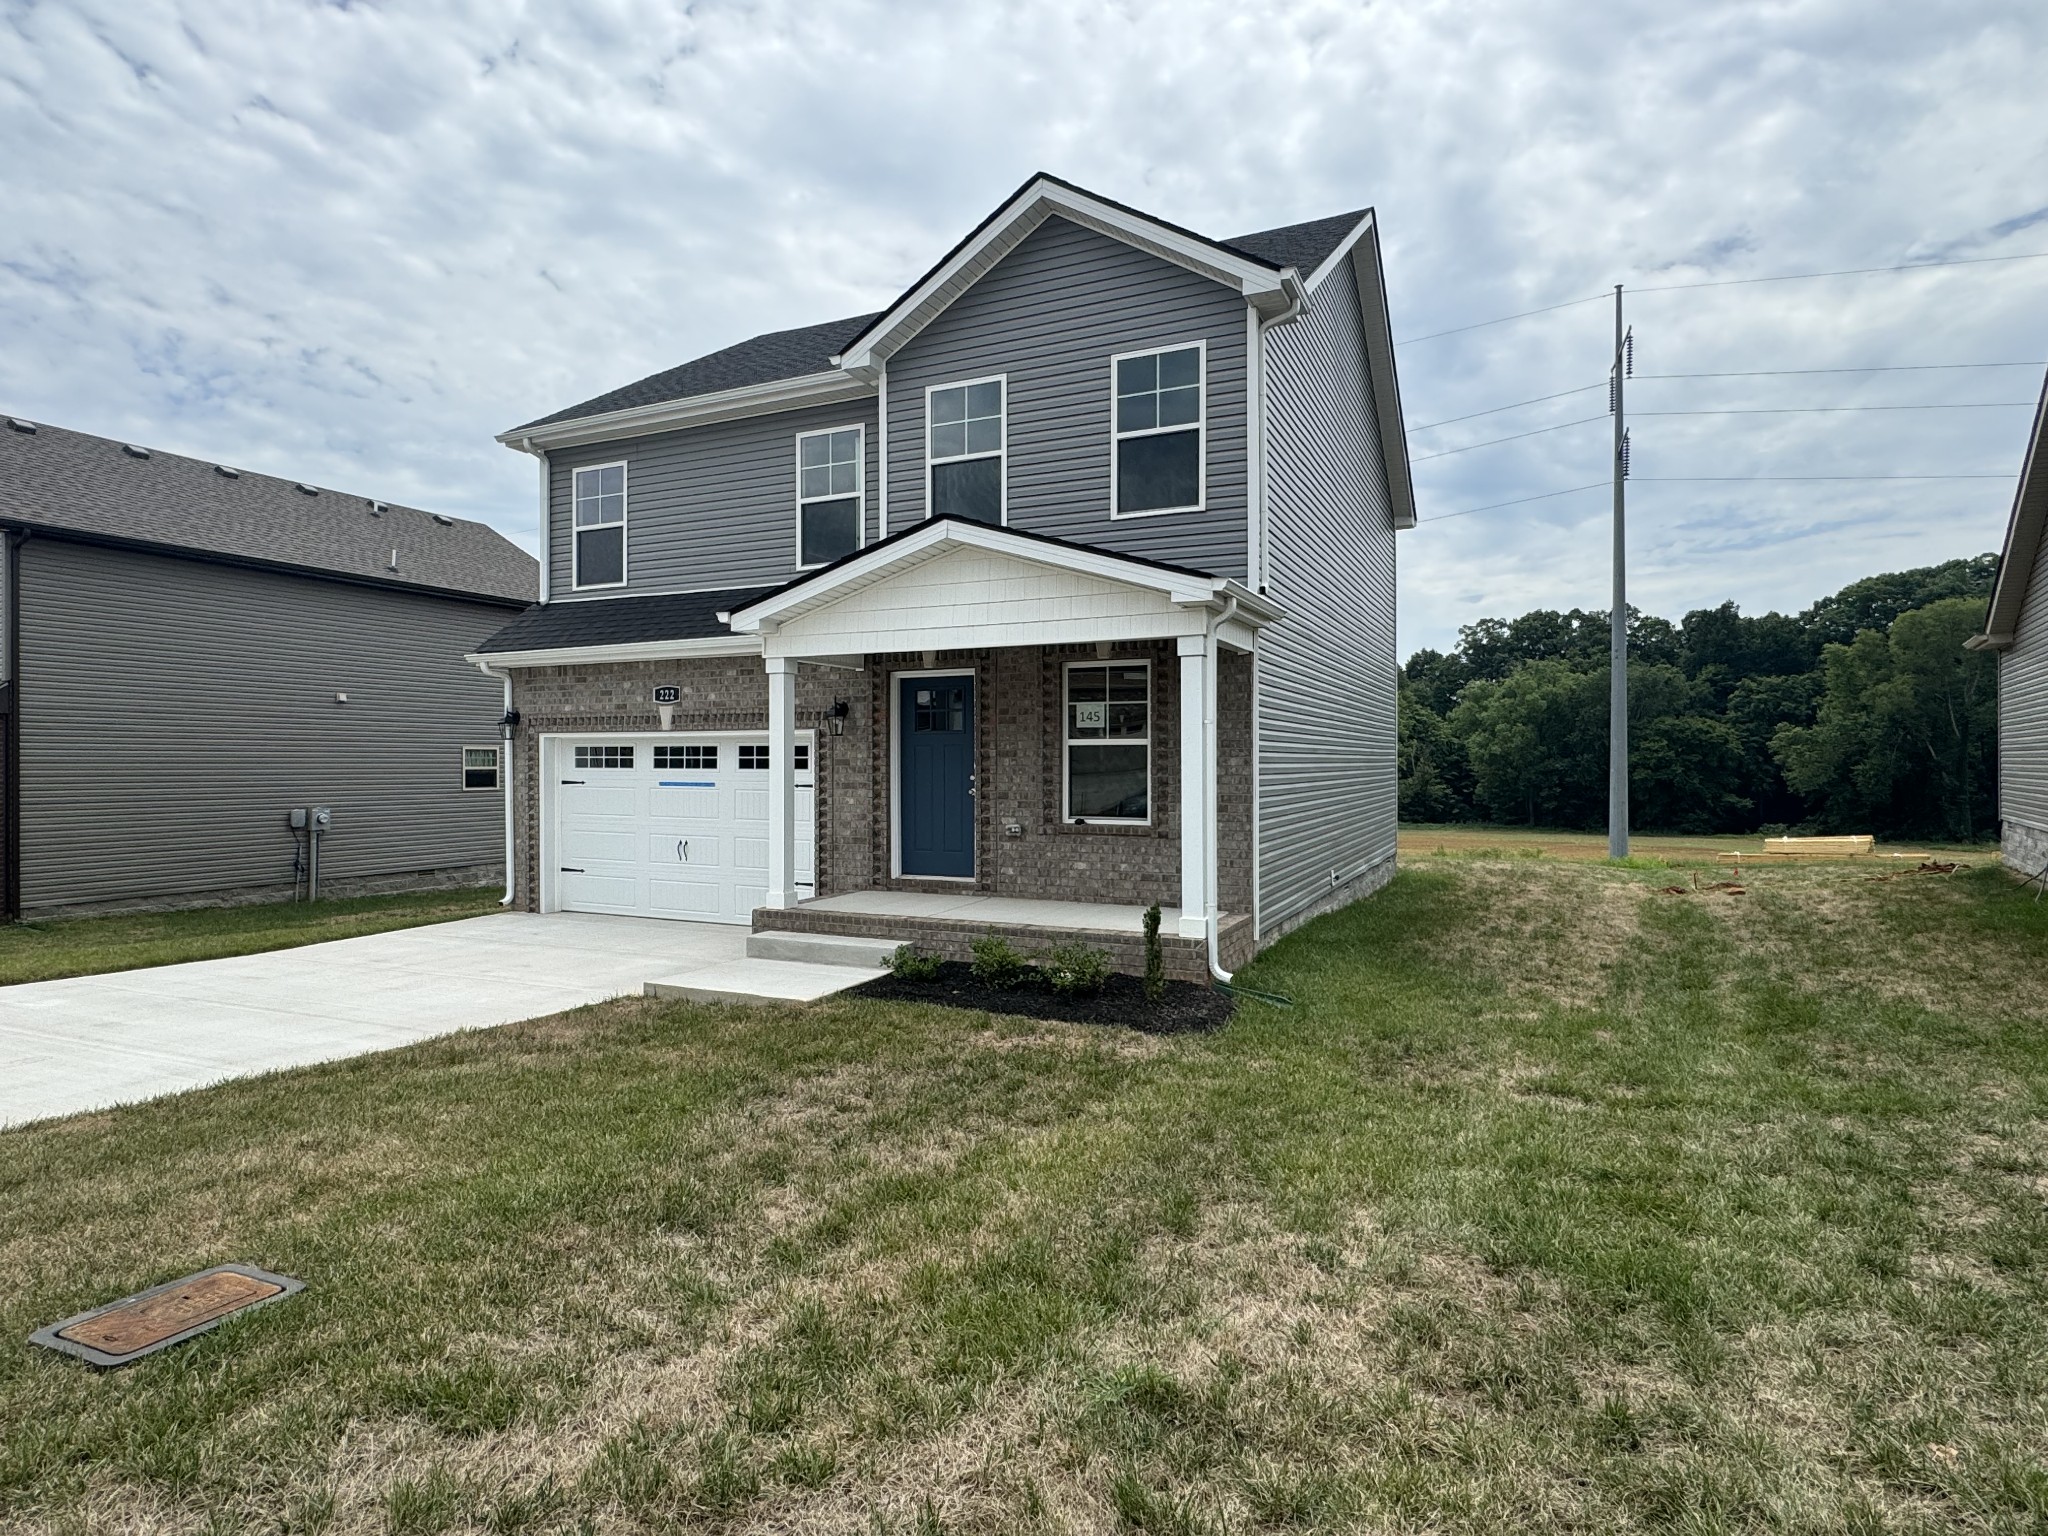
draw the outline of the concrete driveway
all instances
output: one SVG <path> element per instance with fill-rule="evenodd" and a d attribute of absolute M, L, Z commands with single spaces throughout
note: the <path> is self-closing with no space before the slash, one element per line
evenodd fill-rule
<path fill-rule="evenodd" d="M 742 927 L 591 915 L 506 913 L 253 955 L 0 988 L 0 1127 L 148 1098 L 248 1074 L 386 1049 L 447 1033 L 532 1018 L 624 994 L 639 994 L 650 978 L 681 973 L 729 974 L 743 960 L 747 931 Z"/>

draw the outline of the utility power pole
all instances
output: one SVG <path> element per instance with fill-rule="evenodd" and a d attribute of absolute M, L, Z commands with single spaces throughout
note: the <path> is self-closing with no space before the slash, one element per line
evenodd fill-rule
<path fill-rule="evenodd" d="M 1625 482 L 1628 472 L 1628 441 L 1624 416 L 1624 378 L 1632 372 L 1632 333 L 1624 329 L 1622 284 L 1614 287 L 1615 347 L 1611 379 L 1611 408 L 1613 417 L 1612 514 L 1612 596 L 1610 650 L 1610 736 L 1608 846 L 1610 859 L 1625 859 L 1629 852 L 1629 789 L 1627 600 L 1626 595 Z"/>

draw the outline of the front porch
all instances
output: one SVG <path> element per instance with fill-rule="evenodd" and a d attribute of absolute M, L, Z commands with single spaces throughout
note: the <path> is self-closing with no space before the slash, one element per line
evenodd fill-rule
<path fill-rule="evenodd" d="M 1114 968 L 1133 975 L 1144 972 L 1143 906 L 1042 900 L 971 893 L 939 893 L 904 890 L 866 890 L 821 898 L 786 908 L 759 908 L 754 913 L 754 931 L 830 935 L 911 944 L 949 960 L 971 960 L 971 942 L 993 930 L 1028 955 L 1056 945 L 1079 943 L 1107 952 Z M 1209 979 L 1205 935 L 1182 936 L 1178 908 L 1161 909 L 1161 947 L 1167 977 L 1200 983 Z M 1218 913 L 1218 944 L 1222 968 L 1230 971 L 1249 961 L 1256 948 L 1249 914 Z"/>

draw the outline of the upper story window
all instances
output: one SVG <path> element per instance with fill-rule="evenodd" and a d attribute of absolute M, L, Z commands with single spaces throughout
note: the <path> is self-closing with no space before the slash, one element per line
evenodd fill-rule
<path fill-rule="evenodd" d="M 582 588 L 622 585 L 626 579 L 626 464 L 619 463 L 574 470 L 573 481 L 572 586 Z"/>
<path fill-rule="evenodd" d="M 927 394 L 928 435 L 929 511 L 930 516 L 957 515 L 995 524 L 1005 522 L 1005 377 L 987 379 L 931 388 Z"/>
<path fill-rule="evenodd" d="M 1113 515 L 1124 516 L 1199 509 L 1203 506 L 1205 348 L 1199 343 L 1167 350 L 1117 356 L 1112 359 L 1115 395 Z"/>
<path fill-rule="evenodd" d="M 853 552 L 861 546 L 864 517 L 863 430 L 858 426 L 798 435 L 797 442 L 798 464 L 798 565 L 806 567 L 821 566 Z"/>

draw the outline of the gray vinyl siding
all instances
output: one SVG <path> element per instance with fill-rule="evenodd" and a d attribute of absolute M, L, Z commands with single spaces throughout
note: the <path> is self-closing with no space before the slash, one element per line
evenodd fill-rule
<path fill-rule="evenodd" d="M 1283 930 L 1328 902 L 1334 890 L 1395 855 L 1397 827 L 1396 730 L 1395 538 L 1383 456 L 1365 364 L 1363 325 L 1349 265 L 1330 274 L 1298 321 L 1267 333 L 1268 592 L 1287 612 L 1262 634 L 1259 657 L 1261 926 L 1266 935 Z"/>
<path fill-rule="evenodd" d="M 553 451 L 550 455 L 550 601 L 579 597 L 572 585 L 570 526 L 574 468 L 624 461 L 628 467 L 628 586 L 596 589 L 581 596 L 635 595 L 782 583 L 796 575 L 796 435 L 815 430 L 861 425 L 866 435 L 866 539 L 877 537 L 876 504 L 879 479 L 875 401 L 866 399 L 751 417 L 668 433 Z"/>
<path fill-rule="evenodd" d="M 2007 820 L 2021 822 L 2038 831 L 2048 832 L 2048 550 L 2037 559 L 2021 608 L 2014 644 L 1999 658 L 2000 815 Z"/>
<path fill-rule="evenodd" d="M 1013 527 L 1241 578 L 1246 569 L 1245 301 L 1226 286 L 1056 216 L 1049 218 L 888 362 L 890 529 L 895 532 L 926 515 L 925 402 L 928 387 L 996 374 L 1008 375 L 1008 521 Z M 1113 354 L 1198 341 L 1207 341 L 1207 479 L 1204 511 L 1119 520 L 1111 519 L 1111 358 Z"/>
<path fill-rule="evenodd" d="M 460 748 L 495 742 L 503 688 L 461 659 L 509 617 L 509 608 L 36 538 L 21 547 L 22 896 L 25 907 L 199 894 L 291 882 L 293 847 L 285 816 L 291 806 L 332 806 L 334 829 L 323 845 L 322 878 L 344 879 L 502 862 L 502 794 L 460 789 Z"/>

